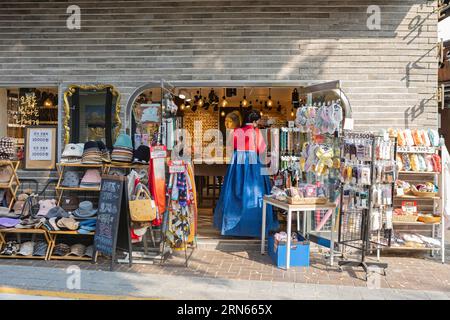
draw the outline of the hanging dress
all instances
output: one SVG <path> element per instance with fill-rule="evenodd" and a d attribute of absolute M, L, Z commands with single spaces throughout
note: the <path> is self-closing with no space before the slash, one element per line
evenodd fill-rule
<path fill-rule="evenodd" d="M 271 186 L 269 176 L 261 173 L 262 166 L 259 159 L 259 154 L 265 151 L 266 145 L 260 131 L 251 125 L 247 125 L 242 128 L 235 130 L 233 134 L 234 144 L 234 152 L 225 177 L 218 202 L 214 212 L 214 226 L 219 229 L 222 235 L 229 236 L 256 237 L 261 237 L 262 218 L 263 196 L 269 194 L 271 190 Z M 266 228 L 267 232 L 278 228 L 278 221 L 274 216 L 271 206 L 267 206 L 267 223 Z"/>

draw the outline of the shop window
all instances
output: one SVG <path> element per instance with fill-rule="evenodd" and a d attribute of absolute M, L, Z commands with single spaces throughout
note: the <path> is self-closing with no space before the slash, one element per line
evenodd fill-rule
<path fill-rule="evenodd" d="M 6 136 L 14 138 L 18 149 L 17 153 L 20 161 L 23 158 L 25 126 L 49 125 L 58 126 L 58 87 L 44 88 L 0 88 L 0 114 L 7 116 L 5 121 L 0 121 L 0 136 Z"/>

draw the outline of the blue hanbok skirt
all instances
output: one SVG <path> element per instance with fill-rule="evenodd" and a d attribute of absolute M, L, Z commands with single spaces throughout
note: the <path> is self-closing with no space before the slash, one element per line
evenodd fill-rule
<path fill-rule="evenodd" d="M 256 237 L 261 237 L 262 218 L 263 196 L 269 194 L 271 190 L 271 186 L 269 176 L 261 174 L 262 167 L 256 152 L 252 151 L 234 151 L 233 157 L 227 171 L 220 194 L 219 200 L 214 212 L 214 226 L 220 230 L 222 235 L 229 236 Z M 273 211 L 271 206 L 267 206 L 266 231 L 268 232 L 278 228 L 278 220 L 274 216 Z"/>

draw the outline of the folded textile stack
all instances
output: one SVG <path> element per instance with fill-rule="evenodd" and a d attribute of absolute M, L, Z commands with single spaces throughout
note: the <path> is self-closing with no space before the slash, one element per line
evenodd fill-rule
<path fill-rule="evenodd" d="M 82 157 L 83 156 L 84 144 L 67 144 L 65 147 L 61 157 L 61 163 L 81 163 Z"/>
<path fill-rule="evenodd" d="M 397 140 L 398 146 L 417 146 L 436 147 L 440 147 L 440 139 L 438 131 L 434 129 L 430 129 L 426 130 L 422 129 L 410 129 L 398 130 L 398 131 L 390 129 L 390 133 L 397 136 Z"/>
<path fill-rule="evenodd" d="M 102 164 L 103 160 L 102 159 L 102 152 L 101 152 L 97 142 L 95 141 L 89 141 L 85 143 L 82 158 L 82 163 L 85 164 Z"/>
<path fill-rule="evenodd" d="M 101 178 L 100 171 L 97 169 L 87 169 L 82 179 L 80 184 L 80 188 L 99 188 L 101 183 Z"/>
<path fill-rule="evenodd" d="M 5 160 L 12 160 L 16 152 L 16 148 L 15 141 L 13 138 L 7 137 L 4 137 L 0 138 L 0 159 Z"/>
<path fill-rule="evenodd" d="M 125 134 L 120 134 L 117 139 L 112 153 L 112 160 L 118 162 L 122 162 L 131 163 L 133 159 L 133 149 L 131 137 Z"/>

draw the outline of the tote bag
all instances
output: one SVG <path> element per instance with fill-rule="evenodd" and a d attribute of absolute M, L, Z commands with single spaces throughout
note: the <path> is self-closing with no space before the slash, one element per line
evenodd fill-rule
<path fill-rule="evenodd" d="M 149 192 L 142 187 L 138 192 L 135 200 L 129 200 L 130 215 L 133 222 L 148 222 L 152 221 L 156 219 L 157 211 L 156 207 L 153 201 L 150 196 Z"/>

